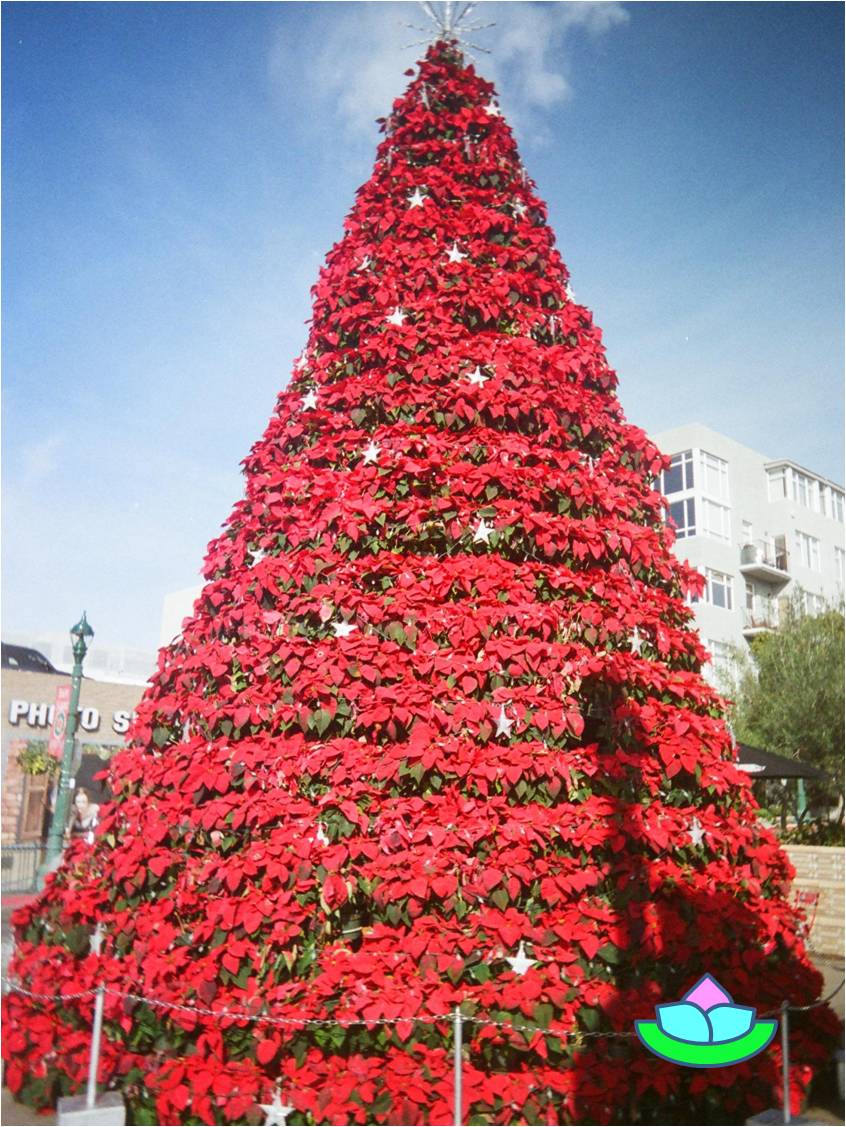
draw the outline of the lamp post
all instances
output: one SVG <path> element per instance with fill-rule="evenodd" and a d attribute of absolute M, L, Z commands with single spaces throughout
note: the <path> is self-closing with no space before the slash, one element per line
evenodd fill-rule
<path fill-rule="evenodd" d="M 67 726 L 64 741 L 60 776 L 57 790 L 55 806 L 48 836 L 45 857 L 39 871 L 39 881 L 42 886 L 46 876 L 54 867 L 62 852 L 69 797 L 69 786 L 72 772 L 75 737 L 78 724 L 78 711 L 83 662 L 88 649 L 88 644 L 95 634 L 83 613 L 81 619 L 70 631 L 74 658 Z"/>

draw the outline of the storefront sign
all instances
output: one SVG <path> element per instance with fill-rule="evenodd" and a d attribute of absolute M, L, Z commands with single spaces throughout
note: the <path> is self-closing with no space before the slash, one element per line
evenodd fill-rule
<path fill-rule="evenodd" d="M 36 703 L 18 699 L 14 699 L 9 702 L 8 717 L 10 724 L 20 727 L 38 728 L 55 727 L 56 706 L 44 702 Z M 99 709 L 91 707 L 85 707 L 79 710 L 79 724 L 82 731 L 92 733 L 100 730 L 102 719 Z M 126 733 L 135 714 L 129 709 L 118 709 L 111 714 L 111 728 L 117 735 Z M 58 755 L 61 756 L 61 742 Z"/>

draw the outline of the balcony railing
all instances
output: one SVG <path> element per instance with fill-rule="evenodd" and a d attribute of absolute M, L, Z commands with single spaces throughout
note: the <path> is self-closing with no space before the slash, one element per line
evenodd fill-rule
<path fill-rule="evenodd" d="M 745 634 L 753 634 L 778 628 L 779 621 L 777 604 L 773 601 L 754 599 L 752 605 L 744 608 L 744 625 L 743 630 Z"/>
<path fill-rule="evenodd" d="M 785 537 L 778 537 L 773 540 L 760 540 L 744 544 L 741 549 L 741 571 L 744 575 L 772 582 L 786 582 L 789 578 L 789 563 Z"/>

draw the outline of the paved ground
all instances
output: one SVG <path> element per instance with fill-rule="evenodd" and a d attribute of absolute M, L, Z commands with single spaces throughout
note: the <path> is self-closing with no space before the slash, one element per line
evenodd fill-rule
<path fill-rule="evenodd" d="M 41 1116 L 15 1102 L 4 1086 L 0 1106 L 0 1124 L 4 1127 L 35 1127 L 39 1125 L 56 1124 L 54 1115 Z M 0 953 L 2 957 L 2 971 L 4 975 L 12 949 L 10 918 L 13 911 L 25 898 L 20 897 L 4 898 L 0 915 L 1 934 L 0 939 Z M 814 959 L 823 976 L 825 984 L 822 997 L 827 997 L 844 979 L 844 959 L 820 956 Z M 845 1125 L 836 1096 L 826 1101 L 826 1106 L 812 1107 L 806 1114 L 806 1119 L 811 1122 L 834 1125 Z M 835 1011 L 843 1020 L 846 989 L 842 988 L 829 1002 Z"/>
<path fill-rule="evenodd" d="M 30 1109 L 15 1102 L 8 1090 L 4 1086 L 0 1103 L 0 1123 L 5 1127 L 41 1127 L 39 1125 L 56 1124 L 56 1115 L 39 1116 Z"/>

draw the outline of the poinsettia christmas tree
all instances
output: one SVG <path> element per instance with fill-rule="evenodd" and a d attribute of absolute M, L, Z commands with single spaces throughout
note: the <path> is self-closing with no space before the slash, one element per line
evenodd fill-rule
<path fill-rule="evenodd" d="M 136 1123 L 254 1123 L 279 1083 L 295 1123 L 444 1123 L 452 1120 L 451 1009 L 461 1006 L 465 1026 L 464 1115 L 476 1122 L 729 1122 L 770 1103 L 780 1075 L 778 1047 L 736 1067 L 698 1072 L 653 1058 L 633 1036 L 633 1024 L 710 972 L 741 1002 L 764 1009 L 816 999 L 821 980 L 807 960 L 787 898 L 790 865 L 756 816 L 745 776 L 736 770 L 720 702 L 699 673 L 704 657 L 685 599 L 699 581 L 673 554 L 654 481 L 663 459 L 641 430 L 626 423 L 592 314 L 572 298 L 550 228 L 489 84 L 466 65 L 454 41 L 434 45 L 385 123 L 376 163 L 315 286 L 312 331 L 265 433 L 246 460 L 246 493 L 207 555 L 205 588 L 179 638 L 163 650 L 127 745 L 109 771 L 114 797 L 92 844 L 74 844 L 41 898 L 17 915 L 18 951 L 11 971 L 23 989 L 6 997 L 6 1081 L 21 1098 L 43 1106 L 82 1083 L 87 1067 L 92 1001 L 38 998 L 108 985 L 101 1080 L 122 1088 Z M 833 1017 L 820 1011 L 791 1027 L 795 1099 L 824 1055 Z M 99 955 L 88 944 L 96 920 L 105 932 Z"/>

